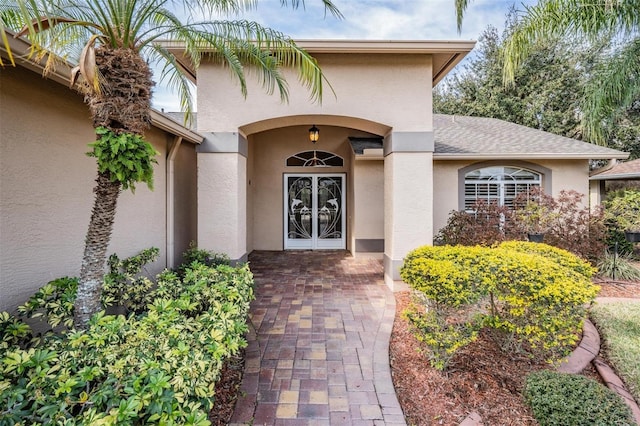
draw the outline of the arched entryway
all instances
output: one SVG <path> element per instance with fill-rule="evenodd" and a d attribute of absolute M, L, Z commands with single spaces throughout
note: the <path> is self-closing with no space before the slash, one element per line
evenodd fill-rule
<path fill-rule="evenodd" d="M 270 127 L 263 123 L 245 126 L 242 129 L 264 129 L 247 135 L 247 250 L 346 249 L 356 254 L 358 248 L 376 251 L 382 256 L 384 235 L 384 162 L 382 152 L 382 136 L 364 129 L 384 130 L 384 126 L 362 120 L 350 119 L 351 127 L 332 125 L 332 117 L 313 116 L 309 117 L 286 117 L 271 121 Z M 353 142 L 364 140 L 377 140 L 377 158 L 370 153 L 366 162 L 359 161 L 363 154 Z M 315 124 L 320 130 L 320 138 L 315 144 L 309 140 L 308 129 Z M 334 121 L 343 124 L 350 122 L 344 117 L 337 117 Z M 378 244 L 370 244 L 373 239 Z"/>

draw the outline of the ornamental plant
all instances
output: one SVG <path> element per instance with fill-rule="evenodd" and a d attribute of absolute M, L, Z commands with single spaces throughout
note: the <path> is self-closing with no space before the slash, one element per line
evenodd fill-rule
<path fill-rule="evenodd" d="M 497 242 L 519 238 L 520 230 L 514 226 L 513 211 L 507 207 L 499 205 L 495 202 L 487 202 L 479 199 L 471 208 L 471 212 L 465 211 L 452 211 L 444 228 L 440 229 L 435 240 L 442 245 L 491 245 Z"/>
<path fill-rule="evenodd" d="M 629 408 L 617 394 L 599 383 L 584 376 L 548 371 L 538 371 L 527 376 L 524 391 L 525 400 L 532 410 L 535 418 L 541 426 L 589 425 L 610 426 L 608 425 L 630 426 L 635 424 L 632 414 Z"/>
<path fill-rule="evenodd" d="M 489 328 L 505 350 L 520 350 L 552 361 L 567 352 L 577 340 L 585 313 L 585 305 L 594 299 L 598 289 L 590 282 L 595 270 L 587 262 L 566 251 L 543 244 L 524 242 L 506 242 L 493 247 L 467 247 L 461 246 L 421 247 L 407 254 L 400 276 L 425 300 L 422 304 L 424 316 L 414 309 L 406 314 L 414 326 L 417 337 L 428 346 L 432 353 L 432 365 L 444 369 L 453 355 L 452 348 L 458 349 L 473 340 L 478 324 Z"/>
<path fill-rule="evenodd" d="M 552 196 L 546 194 L 541 188 L 531 188 L 528 192 L 524 192 L 518 195 L 514 201 L 515 209 L 515 217 L 518 224 L 521 225 L 528 234 L 543 234 L 548 232 L 557 219 L 556 204 Z"/>
<path fill-rule="evenodd" d="M 628 189 L 623 191 L 614 193 L 604 202 L 606 219 L 611 221 L 619 229 L 623 231 L 636 232 L 640 232 L 640 191 L 635 189 Z"/>
<path fill-rule="evenodd" d="M 0 425 L 27 424 L 93 424 L 116 425 L 177 424 L 202 426 L 210 424 L 208 415 L 215 397 L 215 387 L 224 361 L 245 346 L 246 320 L 253 295 L 253 279 L 247 265 L 236 268 L 224 265 L 214 268 L 196 262 L 186 268 L 184 280 L 168 270 L 159 275 L 155 287 L 148 294 L 146 310 L 126 316 L 106 315 L 102 312 L 93 317 L 87 329 L 45 334 L 40 340 L 31 339 L 31 330 L 22 320 L 0 312 L 0 411 Z M 39 312 L 39 307 L 29 312 Z"/>

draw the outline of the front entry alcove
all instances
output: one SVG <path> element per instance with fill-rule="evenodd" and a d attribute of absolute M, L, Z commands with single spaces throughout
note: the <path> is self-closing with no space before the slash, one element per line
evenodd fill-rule
<path fill-rule="evenodd" d="M 356 254 L 357 239 L 384 241 L 384 166 L 380 136 L 357 129 L 316 123 L 309 120 L 308 124 L 283 127 L 263 131 L 248 136 L 247 185 L 247 246 L 249 250 L 348 250 Z M 376 160 L 359 161 L 351 143 L 353 139 L 374 139 L 379 141 L 379 155 Z M 315 144 L 310 141 L 308 130 L 315 123 L 320 130 L 320 138 Z M 379 243 L 377 247 L 381 258 L 383 245 Z"/>

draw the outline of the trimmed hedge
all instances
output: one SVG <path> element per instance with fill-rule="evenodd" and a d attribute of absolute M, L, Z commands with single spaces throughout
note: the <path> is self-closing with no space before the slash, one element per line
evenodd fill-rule
<path fill-rule="evenodd" d="M 541 426 L 591 425 L 596 426 L 635 425 L 630 409 L 618 395 L 601 384 L 583 376 L 549 371 L 539 371 L 527 376 L 524 391 L 525 400 L 532 410 L 535 418 Z"/>
<path fill-rule="evenodd" d="M 426 318 L 417 320 L 420 314 L 412 312 L 413 323 L 423 334 L 420 338 L 425 341 L 434 340 L 423 333 L 438 335 L 446 332 L 445 325 L 456 323 L 470 329 L 476 328 L 478 322 L 497 331 L 504 348 L 526 350 L 533 354 L 543 356 L 550 360 L 566 353 L 576 343 L 585 313 L 585 304 L 595 299 L 598 288 L 591 283 L 591 277 L 595 271 L 588 263 L 566 251 L 542 244 L 523 242 L 506 242 L 492 248 L 484 247 L 446 246 L 438 247 L 424 246 L 409 253 L 401 270 L 401 278 L 426 298 L 427 311 L 434 311 L 439 320 L 427 323 L 441 325 L 424 328 Z M 473 310 L 477 315 L 469 315 L 461 319 L 458 313 L 461 307 Z"/>
<path fill-rule="evenodd" d="M 116 425 L 168 424 L 209 425 L 208 414 L 215 397 L 215 387 L 224 360 L 245 346 L 246 319 L 253 294 L 253 279 L 247 265 L 236 268 L 223 265 L 214 268 L 195 262 L 186 268 L 183 280 L 175 273 L 166 271 L 158 276 L 157 285 L 145 297 L 135 296 L 147 301 L 147 308 L 140 314 L 131 313 L 128 317 L 99 314 L 93 317 L 86 331 L 70 330 L 62 334 L 49 333 L 40 339 L 30 340 L 30 330 L 24 323 L 6 313 L 0 313 L 0 331 L 3 349 L 0 362 L 0 425 L 27 424 L 93 424 Z"/>

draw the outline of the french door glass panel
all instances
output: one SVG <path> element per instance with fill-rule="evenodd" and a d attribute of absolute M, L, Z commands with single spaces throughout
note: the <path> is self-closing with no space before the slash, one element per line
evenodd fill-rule
<path fill-rule="evenodd" d="M 327 175 L 323 174 L 313 175 L 299 175 L 285 174 L 285 223 L 285 249 L 345 249 L 345 238 L 344 191 L 344 175 Z"/>

